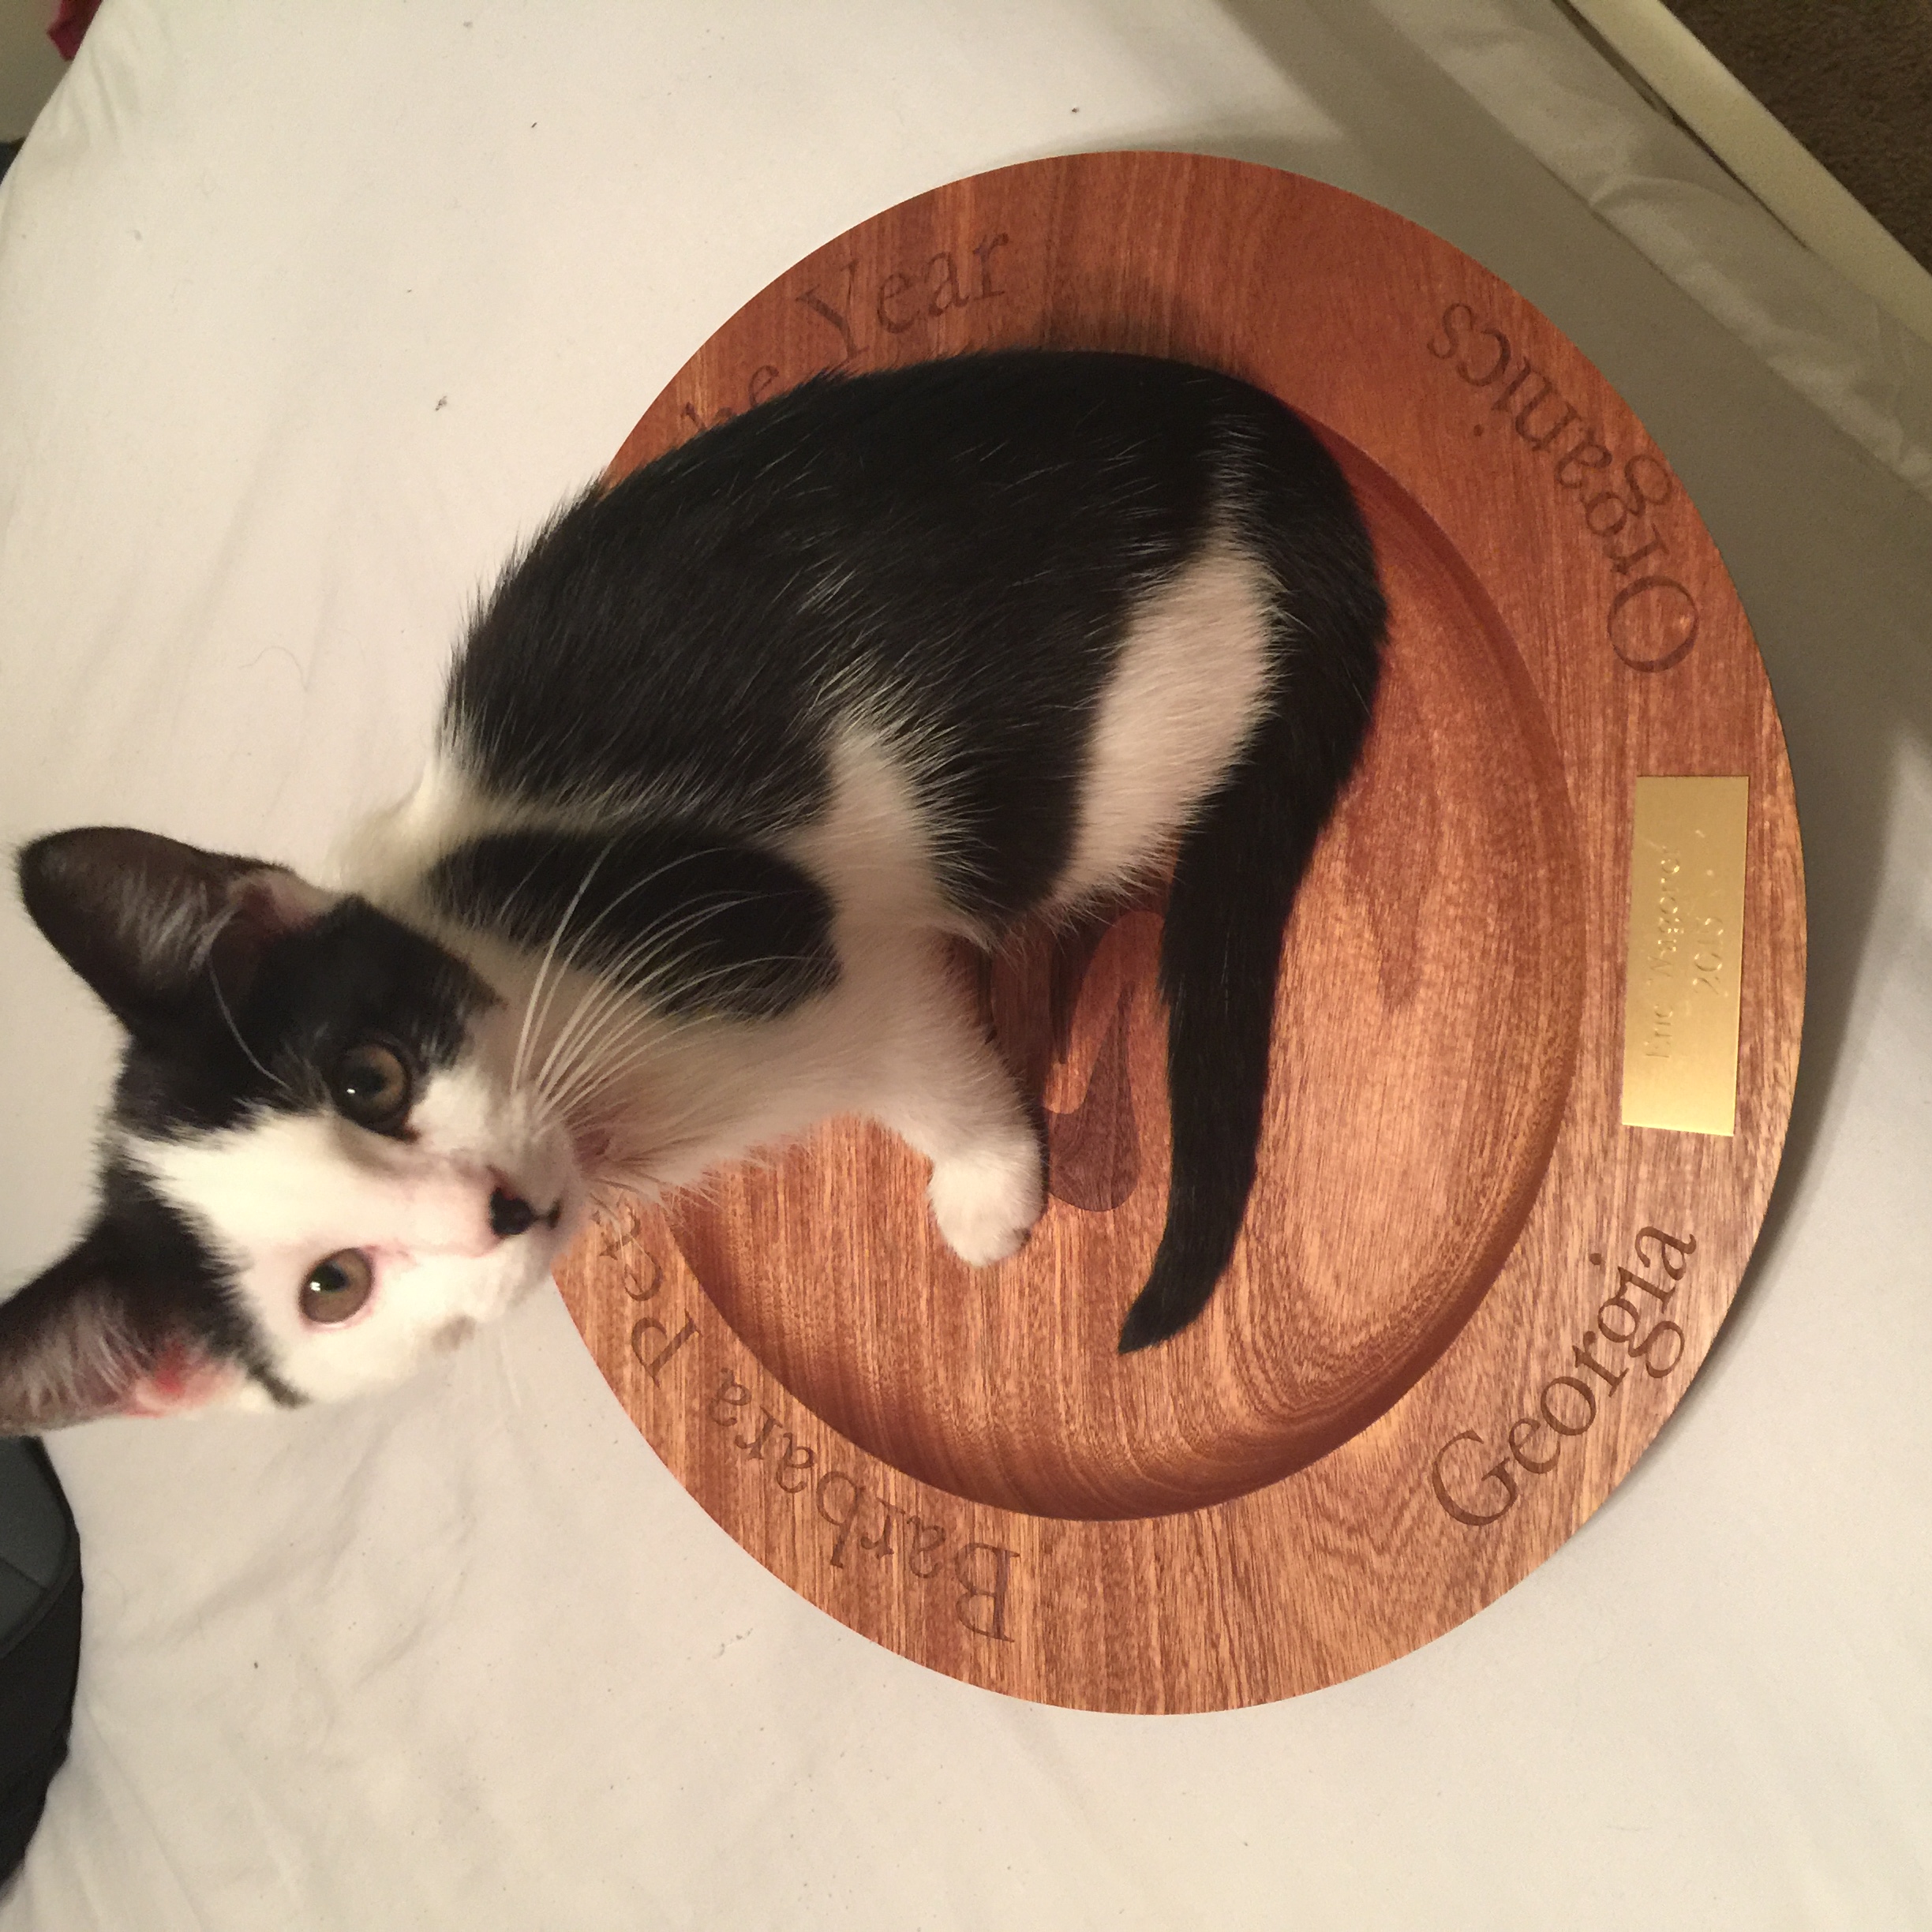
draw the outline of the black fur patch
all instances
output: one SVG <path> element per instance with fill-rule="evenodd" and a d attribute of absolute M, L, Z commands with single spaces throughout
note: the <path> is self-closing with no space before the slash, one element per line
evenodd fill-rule
<path fill-rule="evenodd" d="M 931 362 L 847 379 L 818 378 L 713 429 L 564 511 L 502 578 L 455 667 L 444 728 L 491 791 L 560 799 L 587 788 L 669 788 L 694 816 L 735 837 L 769 837 L 810 817 L 827 798 L 830 735 L 854 692 L 900 709 L 933 753 L 923 799 L 948 828 L 940 881 L 962 911 L 994 924 L 1045 897 L 1069 856 L 1095 709 L 1136 599 L 1185 562 L 1205 530 L 1228 427 L 1267 400 L 1224 376 L 1133 356 L 1011 352 Z"/>
<path fill-rule="evenodd" d="M 167 1029 L 204 975 L 223 968 L 231 984 L 242 983 L 253 968 L 258 927 L 230 897 L 238 882 L 268 869 L 247 858 L 209 852 L 165 837 L 124 827 L 82 827 L 37 838 L 18 854 L 17 874 L 23 903 L 44 934 L 128 1029 L 137 1035 Z"/>
<path fill-rule="evenodd" d="M 830 938 L 833 909 L 825 891 L 794 865 L 774 854 L 676 825 L 654 825 L 606 838 L 564 832 L 522 832 L 489 836 L 460 847 L 435 867 L 429 884 L 435 902 L 451 916 L 540 952 L 556 942 L 559 957 L 631 983 L 664 1011 L 741 1018 L 775 1017 L 835 983 L 838 966 Z"/>
<path fill-rule="evenodd" d="M 116 1092 L 115 1116 L 139 1135 L 157 1138 L 232 1127 L 256 1108 L 295 1111 L 328 1106 L 327 1074 L 340 1054 L 361 1039 L 380 1035 L 403 1047 L 421 1070 L 449 1065 L 459 1052 L 469 1017 L 492 996 L 461 961 L 358 898 L 345 898 L 316 921 L 278 938 L 264 949 L 245 997 L 232 1005 L 207 978 L 170 1025 L 130 1042 Z"/>

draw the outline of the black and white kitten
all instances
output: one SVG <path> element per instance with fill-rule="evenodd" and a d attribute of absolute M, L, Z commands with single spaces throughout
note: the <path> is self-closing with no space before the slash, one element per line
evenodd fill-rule
<path fill-rule="evenodd" d="M 803 384 L 564 509 L 500 580 L 455 659 L 435 752 L 415 793 L 352 837 L 331 891 L 277 868 L 123 829 L 75 829 L 32 843 L 19 859 L 27 909 L 129 1035 L 104 1140 L 98 1216 L 77 1247 L 0 1307 L 0 1432 L 38 1429 L 105 1413 L 336 1398 L 394 1380 L 526 1294 L 608 1189 L 654 1193 L 842 1111 L 871 1115 L 931 1159 L 930 1204 L 940 1234 L 974 1265 L 1013 1253 L 1043 1208 L 1043 1151 L 1027 1107 L 947 965 L 953 941 L 992 946 L 1022 915 L 1080 908 L 1174 864 L 1163 945 L 1174 1148 L 1168 1219 L 1151 1275 L 1121 1331 L 1123 1351 L 1171 1336 L 1203 1308 L 1233 1249 L 1252 1180 L 1283 922 L 1316 839 L 1359 754 L 1376 687 L 1384 613 L 1371 545 L 1336 464 L 1287 408 L 1240 381 L 1181 365 L 1124 355 L 1010 351 Z"/>

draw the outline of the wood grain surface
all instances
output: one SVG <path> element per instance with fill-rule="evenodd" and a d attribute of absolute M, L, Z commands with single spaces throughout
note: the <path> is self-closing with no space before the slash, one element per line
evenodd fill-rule
<path fill-rule="evenodd" d="M 1122 1359 L 1113 1343 L 1164 1219 L 1167 1155 L 1156 897 L 1073 933 L 1028 932 L 992 962 L 961 957 L 960 979 L 1044 1110 L 1050 1204 L 1019 1256 L 975 1272 L 944 1249 L 924 1209 L 925 1164 L 882 1129 L 849 1120 L 585 1239 L 560 1275 L 571 1312 L 617 1397 L 686 1488 L 745 1548 L 823 1609 L 910 1658 L 1002 1692 L 1091 1709 L 1155 1713 L 1228 1708 L 1310 1690 L 1405 1653 L 1483 1606 L 1554 1550 L 1603 1501 L 1679 1401 L 1731 1301 L 1760 1224 L 1788 1120 L 1802 1016 L 1803 878 L 1787 760 L 1761 660 L 1711 541 L 1665 462 L 1597 371 L 1538 313 L 1456 250 L 1382 209 L 1297 176 L 1202 156 L 1114 153 L 1035 163 L 954 184 L 890 210 L 811 255 L 739 311 L 685 366 L 623 444 L 613 476 L 806 376 L 1010 343 L 1135 349 L 1226 369 L 1270 388 L 1313 421 L 1348 470 L 1375 538 L 1392 609 L 1388 670 L 1368 753 L 1295 909 L 1280 979 L 1261 1172 L 1235 1260 L 1206 1317 L 1170 1345 Z M 1747 776 L 1750 804 L 1736 1133 L 1728 1140 L 1619 1125 L 1634 781 L 1651 774 Z"/>

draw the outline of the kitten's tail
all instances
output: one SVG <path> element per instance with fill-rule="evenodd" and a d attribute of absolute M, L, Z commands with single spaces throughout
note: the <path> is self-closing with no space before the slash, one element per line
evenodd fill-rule
<path fill-rule="evenodd" d="M 1339 470 L 1309 432 L 1284 410 L 1288 435 L 1266 451 L 1265 482 L 1244 522 L 1247 537 L 1279 586 L 1272 615 L 1279 666 L 1273 702 L 1241 758 L 1184 838 L 1174 876 L 1162 942 L 1160 985 L 1169 1012 L 1167 1058 L 1172 1132 L 1171 1181 L 1166 1226 L 1148 1280 L 1127 1314 L 1118 1344 L 1123 1354 L 1168 1339 L 1192 1322 L 1205 1306 L 1233 1252 L 1256 1174 L 1282 931 L 1313 847 L 1361 752 L 1377 682 L 1386 615 L 1370 544 Z"/>

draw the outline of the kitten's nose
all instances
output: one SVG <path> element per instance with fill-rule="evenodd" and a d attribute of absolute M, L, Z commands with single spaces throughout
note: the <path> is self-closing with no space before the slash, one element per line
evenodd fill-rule
<path fill-rule="evenodd" d="M 538 1217 L 529 1203 L 500 1185 L 492 1192 L 489 1204 L 489 1223 L 492 1234 L 500 1238 L 508 1238 L 519 1234 L 530 1227 Z"/>

